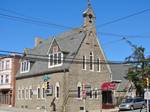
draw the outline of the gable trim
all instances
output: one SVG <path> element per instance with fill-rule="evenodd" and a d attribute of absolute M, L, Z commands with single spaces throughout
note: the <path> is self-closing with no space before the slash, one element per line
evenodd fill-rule
<path fill-rule="evenodd" d="M 51 48 L 52 44 L 54 41 L 55 37 L 53 37 L 53 39 L 50 44 L 49 48 L 47 52 L 47 55 L 49 55 L 49 52 Z"/>
<path fill-rule="evenodd" d="M 62 50 L 59 45 L 55 37 L 53 37 L 53 39 L 50 44 L 49 48 L 47 52 L 47 55 L 49 55 L 49 53 L 54 41 L 56 41 L 57 44 L 61 52 L 62 52 Z"/>

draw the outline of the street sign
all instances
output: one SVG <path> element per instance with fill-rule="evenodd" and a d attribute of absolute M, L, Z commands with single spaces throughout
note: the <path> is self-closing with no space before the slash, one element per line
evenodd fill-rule
<path fill-rule="evenodd" d="M 43 86 L 41 87 L 46 89 L 47 85 L 47 83 L 45 82 L 41 85 Z"/>
<path fill-rule="evenodd" d="M 150 100 L 150 92 L 148 91 L 147 90 L 144 94 L 144 99 Z"/>
<path fill-rule="evenodd" d="M 47 91 L 45 91 L 47 96 L 51 95 L 50 96 L 53 94 L 53 86 L 51 85 L 50 84 L 48 89 L 45 90 Z"/>
<path fill-rule="evenodd" d="M 48 75 L 44 75 L 42 78 L 44 82 L 48 81 L 48 79 L 50 79 Z"/>

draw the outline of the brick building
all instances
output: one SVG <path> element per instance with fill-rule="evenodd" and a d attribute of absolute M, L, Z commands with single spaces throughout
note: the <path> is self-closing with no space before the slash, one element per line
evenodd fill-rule
<path fill-rule="evenodd" d="M 16 77 L 16 90 L 17 94 L 16 101 L 16 107 L 24 108 L 41 109 L 51 110 L 59 112 L 61 111 L 68 112 L 77 112 L 86 109 L 87 111 L 96 110 L 100 110 L 102 107 L 102 97 L 101 85 L 105 82 L 111 82 L 111 72 L 110 68 L 108 64 L 101 64 L 101 62 L 107 62 L 107 61 L 100 44 L 97 38 L 96 32 L 95 21 L 96 18 L 90 3 L 88 3 L 87 9 L 83 12 L 84 22 L 83 26 L 80 28 L 73 29 L 67 32 L 65 32 L 53 38 L 49 38 L 45 40 L 40 39 L 36 39 L 36 46 L 32 49 L 26 49 L 24 59 L 23 57 L 21 61 L 21 65 Z M 45 95 L 45 86 L 46 84 L 48 89 Z M 86 96 L 86 100 L 83 100 L 83 96 Z"/>
<path fill-rule="evenodd" d="M 0 104 L 2 104 L 14 106 L 15 104 L 15 77 L 17 76 L 15 76 L 18 70 L 19 66 L 19 62 L 20 56 L 16 55 L 12 55 L 14 56 L 0 57 Z"/>

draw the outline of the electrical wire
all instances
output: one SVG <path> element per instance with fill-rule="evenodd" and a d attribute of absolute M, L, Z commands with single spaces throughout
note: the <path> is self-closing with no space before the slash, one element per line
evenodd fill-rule
<path fill-rule="evenodd" d="M 91 59 L 86 59 L 86 64 L 90 64 L 90 63 L 96 64 L 100 63 L 98 64 L 132 64 L 146 62 L 150 62 L 150 59 L 146 59 L 139 61 L 112 61 L 100 60 L 100 62 L 99 62 L 96 60 L 92 60 L 92 62 L 89 60 Z M 27 55 L 22 57 L 22 59 L 25 59 L 35 61 L 43 61 L 47 62 L 50 61 L 48 56 L 46 55 L 40 55 L 32 54 L 28 55 L 27 53 Z M 62 61 L 65 63 L 72 63 L 79 64 L 83 64 L 83 59 L 71 58 L 66 58 Z M 5 52 L 5 56 L 8 55 L 9 57 L 13 57 L 14 55 L 13 56 L 9 55 L 12 53 L 17 53 L 19 52 L 5 51 L 1 51 L 0 49 L 0 52 Z M 25 54 L 23 53 L 18 53 L 21 54 Z M 38 56 L 43 56 L 41 57 L 37 57 Z M 0 55 L 4 55 L 2 54 L 0 54 Z M 7 52 L 8 54 L 6 54 Z M 34 55 L 35 57 L 33 57 Z"/>
<path fill-rule="evenodd" d="M 36 25 L 40 25 L 50 27 L 55 27 L 53 26 L 58 27 L 65 29 L 75 29 L 73 27 L 69 27 L 61 25 L 60 25 L 53 23 L 46 22 L 38 20 L 28 18 L 17 16 L 15 16 L 7 14 L 0 13 L 0 16 L 7 19 L 12 20 L 14 20 L 18 22 L 18 21 L 26 23 L 30 23 Z"/>
<path fill-rule="evenodd" d="M 141 39 L 146 38 L 150 39 L 150 35 L 133 35 L 119 34 L 106 32 L 97 32 L 98 34 L 111 36 L 116 37 L 121 37 L 134 38 L 143 38 Z"/>
<path fill-rule="evenodd" d="M 146 12 L 150 11 L 150 9 L 144 9 L 144 10 L 137 12 L 134 13 L 126 16 L 115 19 L 111 21 L 109 21 L 100 25 L 97 26 L 97 28 L 100 28 L 114 23 L 127 19 L 132 17 L 135 16 L 139 15 Z"/>
<path fill-rule="evenodd" d="M 45 26 L 45 25 L 48 26 L 52 26 L 50 25 L 54 26 L 61 27 L 68 29 L 75 29 L 72 27 L 70 27 L 56 24 L 48 22 L 45 22 L 40 19 L 42 18 L 35 18 L 28 16 L 25 15 L 17 12 L 16 11 L 12 11 L 7 9 L 4 9 L 0 8 L 0 10 L 6 12 L 11 13 L 16 15 L 18 16 L 14 16 L 5 14 L 0 14 L 3 18 L 5 18 L 13 20 L 18 21 L 19 18 L 19 21 L 26 23 L 31 23 L 36 25 Z M 113 36 L 117 37 L 121 37 L 136 38 L 150 38 L 150 36 L 135 35 L 127 35 L 117 34 L 106 32 L 97 32 L 98 34 L 105 35 Z M 20 16 L 22 17 L 17 17 Z M 142 10 L 141 12 L 143 12 Z M 144 11 L 145 13 L 145 10 Z"/>

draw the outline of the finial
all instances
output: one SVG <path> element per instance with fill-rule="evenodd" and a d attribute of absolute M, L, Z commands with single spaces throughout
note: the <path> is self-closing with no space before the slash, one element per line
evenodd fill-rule
<path fill-rule="evenodd" d="M 88 7 L 91 6 L 90 0 L 87 0 Z"/>

